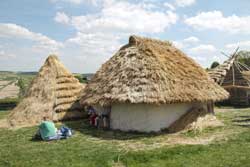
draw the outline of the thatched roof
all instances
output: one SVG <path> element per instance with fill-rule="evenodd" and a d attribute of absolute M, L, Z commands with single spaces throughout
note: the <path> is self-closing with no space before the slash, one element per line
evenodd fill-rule
<path fill-rule="evenodd" d="M 223 80 L 227 73 L 231 68 L 235 61 L 236 57 L 237 56 L 233 56 L 231 57 L 222 64 L 213 69 L 209 70 L 208 73 L 210 76 L 216 83 L 221 84 L 222 81 L 223 83 Z"/>
<path fill-rule="evenodd" d="M 225 61 L 220 65 L 215 68 L 208 71 L 208 73 L 213 80 L 220 85 L 225 88 L 229 86 L 229 87 L 233 86 L 237 87 L 238 86 L 244 87 L 248 89 L 250 88 L 250 68 L 246 65 L 237 60 L 239 59 L 240 54 L 237 54 L 237 52 L 236 52 L 230 56 L 228 60 Z"/>
<path fill-rule="evenodd" d="M 141 103 L 152 103 L 156 104 L 167 103 L 178 103 L 200 101 L 217 101 L 225 99 L 228 97 L 228 93 L 222 88 L 210 79 L 205 70 L 179 50 L 173 46 L 168 42 L 135 36 L 131 36 L 128 44 L 124 46 L 109 60 L 99 69 L 85 89 L 80 104 L 97 104 L 104 105 L 118 102 Z"/>
<path fill-rule="evenodd" d="M 77 105 L 77 101 L 79 98 L 80 92 L 83 87 L 79 82 L 64 66 L 59 60 L 56 56 L 53 55 L 48 57 L 44 64 L 39 71 L 38 75 L 34 79 L 31 84 L 27 93 L 22 101 L 18 105 L 11 113 L 8 118 L 10 124 L 16 126 L 20 126 L 33 125 L 39 123 L 45 116 L 51 119 L 56 121 L 60 120 L 64 120 L 73 117 L 77 117 L 81 115 L 81 113 L 76 111 Z"/>

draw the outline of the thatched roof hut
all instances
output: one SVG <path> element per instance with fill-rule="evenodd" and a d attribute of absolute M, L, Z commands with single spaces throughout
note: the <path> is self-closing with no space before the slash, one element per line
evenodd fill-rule
<path fill-rule="evenodd" d="M 158 131 L 169 126 L 196 104 L 201 104 L 209 102 L 222 100 L 228 97 L 228 93 L 209 78 L 208 74 L 196 63 L 182 52 L 173 46 L 168 42 L 135 36 L 130 36 L 128 44 L 124 46 L 109 60 L 99 69 L 85 89 L 85 90 L 80 102 L 82 105 L 111 106 L 111 128 L 125 130 L 148 131 Z M 138 122 L 133 124 L 133 121 Z"/>
<path fill-rule="evenodd" d="M 78 118 L 83 116 L 82 112 L 78 111 L 79 107 L 78 99 L 83 87 L 79 82 L 64 66 L 55 55 L 50 55 L 46 60 L 44 64 L 39 71 L 38 75 L 34 78 L 25 96 L 18 106 L 11 112 L 8 118 L 8 122 L 13 126 L 25 126 L 34 125 L 40 123 L 43 117 L 47 117 L 51 120 L 57 121 L 70 119 L 74 118 Z"/>
<path fill-rule="evenodd" d="M 249 106 L 250 104 L 250 67 L 249 67 L 245 64 L 244 64 L 237 60 L 239 59 L 240 55 L 238 52 L 237 54 L 238 48 L 229 58 L 220 65 L 215 68 L 208 71 L 208 73 L 212 79 L 220 85 L 230 93 L 230 98 L 226 101 L 224 102 L 231 104 L 231 105 L 244 106 Z"/>

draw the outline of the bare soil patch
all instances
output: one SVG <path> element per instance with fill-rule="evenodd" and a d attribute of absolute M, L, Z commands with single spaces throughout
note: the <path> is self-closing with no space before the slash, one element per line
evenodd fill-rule
<path fill-rule="evenodd" d="M 16 84 L 16 82 L 10 81 L 0 81 L 0 99 L 10 98 L 14 98 L 18 97 L 19 92 L 19 88 Z"/>

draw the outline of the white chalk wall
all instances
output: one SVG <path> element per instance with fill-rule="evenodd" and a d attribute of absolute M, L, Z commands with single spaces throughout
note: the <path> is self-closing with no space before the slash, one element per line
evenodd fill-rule
<path fill-rule="evenodd" d="M 162 129 L 166 128 L 170 125 L 181 116 L 189 110 L 192 106 L 192 104 L 188 103 L 190 104 L 177 104 L 161 105 L 139 104 L 113 104 L 112 106 L 110 120 L 111 125 L 110 125 L 112 129 L 118 129 L 124 131 L 135 131 L 146 132 L 159 131 Z"/>

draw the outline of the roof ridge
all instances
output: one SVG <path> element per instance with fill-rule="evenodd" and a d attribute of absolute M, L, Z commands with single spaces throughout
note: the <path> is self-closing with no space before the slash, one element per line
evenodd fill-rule
<path fill-rule="evenodd" d="M 153 42 L 158 44 L 163 45 L 173 46 L 171 42 L 158 39 L 154 39 L 146 37 L 144 37 L 136 35 L 131 35 L 129 38 L 129 44 L 132 45 L 138 45 L 142 43 L 149 42 Z"/>

